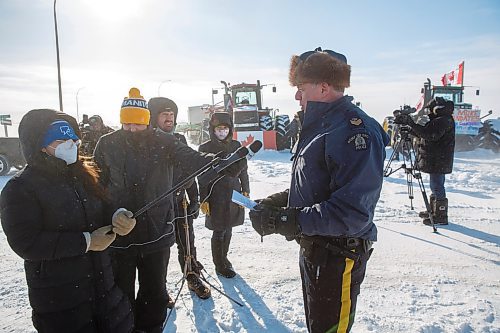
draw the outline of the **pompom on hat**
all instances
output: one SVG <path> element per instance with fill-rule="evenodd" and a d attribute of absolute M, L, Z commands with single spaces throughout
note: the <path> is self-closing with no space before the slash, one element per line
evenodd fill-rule
<path fill-rule="evenodd" d="M 134 87 L 130 89 L 128 99 L 126 96 L 124 99 L 121 106 L 120 117 L 120 124 L 132 124 L 149 125 L 150 118 L 150 114 L 147 103 L 143 96 L 141 96 L 140 90 Z"/>

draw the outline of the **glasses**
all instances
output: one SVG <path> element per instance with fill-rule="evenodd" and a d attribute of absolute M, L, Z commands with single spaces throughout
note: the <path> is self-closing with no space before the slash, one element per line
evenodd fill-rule
<path fill-rule="evenodd" d="M 319 52 L 323 52 L 326 53 L 340 61 L 347 64 L 347 60 L 345 56 L 341 54 L 331 50 L 322 50 L 322 48 L 320 46 L 313 51 L 309 51 L 302 53 L 299 57 L 299 58 L 301 61 L 305 61 L 308 57 L 314 54 Z"/>

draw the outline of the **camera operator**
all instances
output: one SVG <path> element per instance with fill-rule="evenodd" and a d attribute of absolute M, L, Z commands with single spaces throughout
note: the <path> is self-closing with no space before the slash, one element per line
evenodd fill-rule
<path fill-rule="evenodd" d="M 82 153 L 87 156 L 92 156 L 95 148 L 99 139 L 104 135 L 113 132 L 114 130 L 108 126 L 104 125 L 102 118 L 98 115 L 94 115 L 83 122 L 82 131 L 83 136 L 82 139 Z M 84 125 L 88 124 L 88 126 Z"/>
<path fill-rule="evenodd" d="M 453 117 L 454 103 L 441 97 L 436 97 L 430 101 L 427 107 L 429 110 L 429 122 L 422 126 L 415 123 L 409 114 L 400 113 L 395 117 L 395 124 L 406 125 L 410 127 L 410 134 L 418 138 L 416 154 L 418 166 L 421 171 L 429 174 L 430 178 L 430 188 L 432 193 L 430 197 L 431 214 L 433 218 L 434 224 L 443 225 L 448 225 L 448 200 L 446 196 L 444 184 L 445 182 L 445 174 L 452 173 L 455 141 L 455 125 Z M 420 217 L 424 218 L 423 223 L 427 225 L 432 224 L 426 211 L 420 213 Z"/>

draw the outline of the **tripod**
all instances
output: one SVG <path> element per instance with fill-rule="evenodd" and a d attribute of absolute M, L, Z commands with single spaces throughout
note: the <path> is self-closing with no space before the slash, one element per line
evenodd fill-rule
<path fill-rule="evenodd" d="M 437 229 L 434 223 L 434 219 L 431 212 L 432 212 L 422 179 L 421 173 L 419 169 L 413 144 L 412 139 L 409 135 L 410 127 L 406 125 L 399 125 L 394 129 L 400 133 L 400 138 L 394 146 L 394 149 L 384 170 L 384 177 L 387 177 L 401 169 L 405 170 L 406 176 L 407 189 L 410 202 L 411 210 L 414 210 L 413 201 L 414 197 L 413 192 L 413 177 L 417 180 L 431 224 L 434 233 L 437 233 Z M 395 157 L 401 151 L 403 157 L 403 161 L 402 165 L 394 170 L 392 169 L 391 164 Z M 409 168 L 407 165 L 408 162 Z"/>
<path fill-rule="evenodd" d="M 195 259 L 194 255 L 191 252 L 191 247 L 189 227 L 188 213 L 187 209 L 188 205 L 185 195 L 183 192 L 182 206 L 184 215 L 182 227 L 184 229 L 185 237 L 184 265 L 183 270 L 183 275 L 181 279 L 181 285 L 174 300 L 173 304 L 174 308 L 175 306 L 185 283 L 189 275 L 195 274 L 208 285 L 219 293 L 240 306 L 244 306 L 243 304 L 237 301 L 209 282 L 204 275 L 202 271 L 196 272 L 193 268 L 193 262 Z M 169 319 L 172 311 L 170 311 L 167 316 L 164 323 L 163 328 L 167 325 Z"/>

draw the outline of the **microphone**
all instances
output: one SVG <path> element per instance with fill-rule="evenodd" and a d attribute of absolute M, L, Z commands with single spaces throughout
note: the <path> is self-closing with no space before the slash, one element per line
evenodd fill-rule
<path fill-rule="evenodd" d="M 205 172 L 198 177 L 198 182 L 201 184 L 207 184 L 215 179 L 219 179 L 224 176 L 223 171 L 232 166 L 237 162 L 241 160 L 246 157 L 248 161 L 251 158 L 260 150 L 262 146 L 262 141 L 257 140 L 247 147 L 240 147 L 226 158 L 222 158 L 219 162 L 210 169 Z"/>
<path fill-rule="evenodd" d="M 241 146 L 243 147 L 240 147 L 234 152 L 226 158 L 221 159 L 219 163 L 213 167 L 213 170 L 218 173 L 219 173 L 234 163 L 245 157 L 249 154 L 249 152 L 248 148 Z"/>
<path fill-rule="evenodd" d="M 234 163 L 240 160 L 245 157 L 249 160 L 260 150 L 263 144 L 260 140 L 256 140 L 246 147 L 240 147 L 233 153 L 228 157 L 223 159 L 216 165 L 212 168 L 218 173 L 225 169 Z"/>
<path fill-rule="evenodd" d="M 247 147 L 249 148 L 249 152 L 247 156 L 247 160 L 249 160 L 261 149 L 263 144 L 262 143 L 260 140 L 257 140 L 253 142 Z"/>

